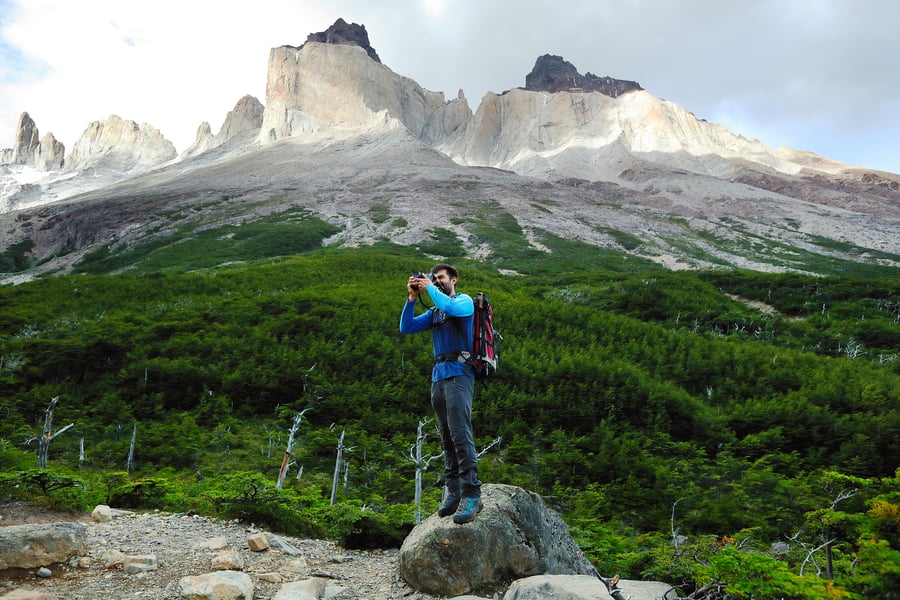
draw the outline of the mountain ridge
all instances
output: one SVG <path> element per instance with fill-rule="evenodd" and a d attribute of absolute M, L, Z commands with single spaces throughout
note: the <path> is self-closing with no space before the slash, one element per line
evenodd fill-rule
<path fill-rule="evenodd" d="M 545 91 L 516 88 L 500 94 L 487 93 L 473 114 L 463 93 L 449 101 L 373 59 L 360 41 L 318 42 L 313 34 L 301 47 L 281 46 L 270 50 L 265 104 L 249 96 L 240 99 L 215 137 L 208 124 L 201 124 L 194 145 L 178 156 L 150 128 L 115 118 L 93 127 L 89 152 L 80 154 L 77 171 L 58 173 L 46 182 L 29 183 L 7 197 L 7 210 L 0 214 L 6 247 L 29 240 L 33 274 L 67 271 L 88 249 L 138 243 L 144 230 L 170 230 L 159 215 L 192 205 L 207 207 L 192 216 L 194 227 L 241 221 L 300 207 L 341 228 L 330 244 L 361 244 L 386 239 L 413 245 L 427 239 L 452 205 L 450 229 L 472 257 L 491 259 L 491 240 L 479 240 L 469 215 L 500 209 L 514 218 L 526 238 L 538 249 L 541 232 L 638 255 L 670 268 L 702 268 L 725 265 L 768 270 L 810 270 L 805 264 L 777 255 L 810 252 L 850 261 L 899 266 L 900 246 L 893 233 L 900 222 L 900 176 L 857 169 L 817 155 L 784 148 L 774 150 L 700 119 L 673 103 L 653 97 L 634 82 L 584 76 L 610 88 L 606 91 Z M 377 223 L 367 216 L 375 203 L 384 203 L 391 218 Z M 132 147 L 131 161 L 111 158 L 124 146 Z M 119 144 L 101 144 L 107 130 L 117 132 Z M 624 247 L 616 240 L 624 234 L 641 241 Z M 28 276 L 17 273 L 3 281 L 17 281 Z"/>

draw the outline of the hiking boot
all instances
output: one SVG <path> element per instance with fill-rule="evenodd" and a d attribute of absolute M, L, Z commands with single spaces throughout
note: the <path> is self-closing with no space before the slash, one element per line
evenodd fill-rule
<path fill-rule="evenodd" d="M 483 504 L 480 498 L 476 497 L 463 497 L 460 501 L 459 505 L 453 517 L 453 521 L 458 524 L 468 523 L 474 520 L 476 516 L 483 508 Z"/>
<path fill-rule="evenodd" d="M 455 513 L 460 503 L 460 496 L 453 494 L 448 494 L 439 509 L 437 514 L 441 517 L 445 517 Z"/>

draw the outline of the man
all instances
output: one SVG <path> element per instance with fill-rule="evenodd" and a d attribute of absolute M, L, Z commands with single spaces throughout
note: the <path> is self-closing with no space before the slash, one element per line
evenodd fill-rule
<path fill-rule="evenodd" d="M 453 515 L 454 523 L 471 522 L 482 508 L 481 485 L 477 473 L 477 463 L 471 418 L 474 383 L 474 373 L 469 358 L 472 348 L 474 306 L 471 296 L 455 291 L 459 272 L 450 264 L 438 264 L 433 267 L 430 276 L 418 273 L 408 279 L 408 297 L 401 314 L 400 333 L 408 334 L 431 330 L 433 341 L 434 364 L 432 369 L 431 402 L 436 414 L 444 450 L 446 495 L 437 513 L 442 517 Z M 431 299 L 435 307 L 417 316 L 414 316 L 416 301 L 424 290 Z"/>

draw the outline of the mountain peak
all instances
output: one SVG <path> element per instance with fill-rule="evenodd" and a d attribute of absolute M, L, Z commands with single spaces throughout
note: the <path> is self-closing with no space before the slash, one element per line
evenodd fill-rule
<path fill-rule="evenodd" d="M 307 42 L 315 42 L 332 44 L 355 45 L 362 47 L 373 60 L 381 64 L 381 62 L 374 48 L 370 45 L 368 35 L 364 25 L 353 23 L 349 24 L 340 17 L 326 31 L 308 34 Z"/>
<path fill-rule="evenodd" d="M 625 93 L 633 91 L 639 91 L 643 89 L 637 82 L 616 79 L 609 77 L 599 77 L 588 72 L 584 75 L 580 74 L 572 63 L 566 61 L 560 56 L 546 54 L 538 58 L 531 72 L 526 77 L 526 84 L 525 89 L 531 91 L 541 91 L 553 93 L 561 91 L 574 91 L 587 92 L 596 91 L 611 97 L 617 97 Z"/>

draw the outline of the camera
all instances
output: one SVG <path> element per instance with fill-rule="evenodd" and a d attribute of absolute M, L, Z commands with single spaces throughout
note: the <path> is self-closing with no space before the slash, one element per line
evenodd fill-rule
<path fill-rule="evenodd" d="M 422 278 L 426 277 L 433 282 L 434 280 L 434 275 L 431 273 L 427 274 L 427 275 L 420 271 L 416 271 L 412 273 L 412 277 L 415 278 Z"/>

